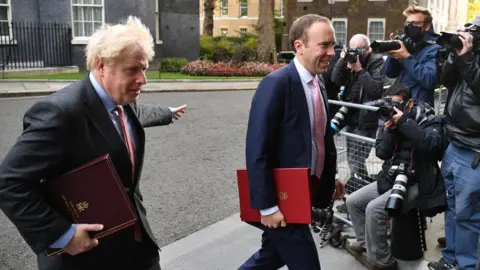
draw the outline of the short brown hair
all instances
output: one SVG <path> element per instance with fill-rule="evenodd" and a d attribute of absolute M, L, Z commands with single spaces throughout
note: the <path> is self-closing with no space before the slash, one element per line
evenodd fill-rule
<path fill-rule="evenodd" d="M 315 14 L 308 14 L 300 17 L 295 20 L 292 25 L 289 32 L 289 41 L 291 46 L 295 50 L 294 44 L 295 40 L 301 39 L 305 44 L 308 43 L 308 38 L 307 33 L 311 26 L 315 23 L 319 22 L 323 22 L 331 24 L 330 20 L 326 17 Z"/>
<path fill-rule="evenodd" d="M 411 14 L 416 14 L 420 13 L 424 15 L 424 22 L 428 24 L 432 24 L 433 18 L 430 12 L 427 8 L 421 6 L 413 5 L 408 6 L 403 12 L 403 15 L 406 17 Z"/>

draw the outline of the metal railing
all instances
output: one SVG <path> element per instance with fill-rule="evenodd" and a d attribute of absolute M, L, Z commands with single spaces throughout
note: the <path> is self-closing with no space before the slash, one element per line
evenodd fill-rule
<path fill-rule="evenodd" d="M 2 71 L 29 69 L 51 67 L 69 66 L 71 63 L 71 28 L 69 24 L 55 23 L 21 22 L 16 22 L 6 23 L 0 23 L 0 60 Z"/>

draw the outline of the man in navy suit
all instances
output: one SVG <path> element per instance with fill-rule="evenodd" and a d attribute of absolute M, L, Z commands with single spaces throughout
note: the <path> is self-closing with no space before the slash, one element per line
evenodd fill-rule
<path fill-rule="evenodd" d="M 291 270 L 317 270 L 321 268 L 315 244 L 307 224 L 287 224 L 277 205 L 275 188 L 272 175 L 272 168 L 285 168 L 306 167 L 311 168 L 315 196 L 312 200 L 313 207 L 326 208 L 333 196 L 337 199 L 343 199 L 344 187 L 342 183 L 335 180 L 336 168 L 336 151 L 332 132 L 329 126 L 330 117 L 328 111 L 327 96 L 322 77 L 317 75 L 325 72 L 334 53 L 334 29 L 329 19 L 318 15 L 310 14 L 299 18 L 292 24 L 288 39 L 296 51 L 296 56 L 290 64 L 268 75 L 260 82 L 252 101 L 247 131 L 246 150 L 246 164 L 249 181 L 252 207 L 261 211 L 261 224 L 251 224 L 263 230 L 261 248 L 242 265 L 239 269 L 278 269 L 286 265 Z"/>

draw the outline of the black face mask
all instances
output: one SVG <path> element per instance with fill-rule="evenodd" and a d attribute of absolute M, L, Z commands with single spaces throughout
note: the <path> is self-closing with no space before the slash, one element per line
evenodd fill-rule
<path fill-rule="evenodd" d="M 425 34 L 424 33 L 422 29 L 422 27 L 409 23 L 404 25 L 404 33 L 415 42 L 419 42 L 423 40 Z"/>

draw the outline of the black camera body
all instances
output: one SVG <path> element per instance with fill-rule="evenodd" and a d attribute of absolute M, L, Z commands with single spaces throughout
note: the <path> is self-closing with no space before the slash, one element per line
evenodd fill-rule
<path fill-rule="evenodd" d="M 357 47 L 355 47 L 347 50 L 345 57 L 345 59 L 347 62 L 352 64 L 357 62 L 357 58 L 362 55 L 364 54 L 364 50 L 361 49 Z"/>
<path fill-rule="evenodd" d="M 372 52 L 377 53 L 384 53 L 393 50 L 397 50 L 401 48 L 401 44 L 397 41 L 402 41 L 404 45 L 410 53 L 414 50 L 415 46 L 415 42 L 409 37 L 404 33 L 399 34 L 403 30 L 398 30 L 396 35 L 393 38 L 393 40 L 382 41 L 378 40 L 373 41 L 370 46 L 372 50 Z"/>
<path fill-rule="evenodd" d="M 378 107 L 376 114 L 378 118 L 384 121 L 389 121 L 396 113 L 394 107 L 399 107 L 397 106 L 404 102 L 402 101 L 395 101 L 390 97 L 389 96 L 373 101 L 364 103 L 364 105 L 366 105 Z"/>
<path fill-rule="evenodd" d="M 451 33 L 441 31 L 441 36 L 437 38 L 436 43 L 445 49 L 449 50 L 453 49 L 460 50 L 463 48 L 462 37 L 457 33 Z M 480 27 L 476 25 L 472 25 L 472 26 L 465 29 L 465 32 L 470 33 L 473 38 L 473 47 L 472 52 L 480 52 Z"/>

